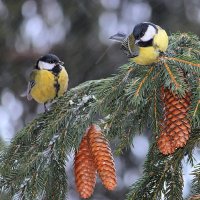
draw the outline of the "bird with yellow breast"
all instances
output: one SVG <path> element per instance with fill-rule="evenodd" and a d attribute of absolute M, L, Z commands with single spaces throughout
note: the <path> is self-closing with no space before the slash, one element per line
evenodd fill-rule
<path fill-rule="evenodd" d="M 68 85 L 68 80 L 69 80 L 67 71 L 63 65 L 64 64 L 56 55 L 52 54 L 47 54 L 38 59 L 35 66 L 33 71 L 31 72 L 27 91 L 27 99 L 29 100 L 34 99 L 36 102 L 45 104 L 44 105 L 45 111 L 47 111 L 46 103 L 50 102 L 57 97 L 62 96 L 67 89 Z"/>
<path fill-rule="evenodd" d="M 138 23 L 134 28 L 133 31 L 130 35 L 127 36 L 126 34 L 122 33 L 118 33 L 110 37 L 110 39 L 111 39 L 121 42 L 121 47 L 125 52 L 132 62 L 133 61 L 140 65 L 148 65 L 153 63 L 156 62 L 160 54 L 161 53 L 165 52 L 168 46 L 168 36 L 165 30 L 163 29 L 159 26 L 149 22 Z"/>

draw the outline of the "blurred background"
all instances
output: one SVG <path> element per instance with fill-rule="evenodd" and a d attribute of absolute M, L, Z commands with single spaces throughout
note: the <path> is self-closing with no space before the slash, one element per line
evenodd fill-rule
<path fill-rule="evenodd" d="M 190 32 L 200 34 L 200 0 L 96 0 L 20 0 L 16 1 L 6 0 L 0 0 L 0 136 L 3 141 L 9 144 L 10 139 L 15 135 L 15 133 L 36 116 L 38 112 L 43 112 L 43 106 L 39 105 L 33 101 L 29 102 L 25 98 L 20 96 L 26 91 L 27 82 L 29 75 L 38 57 L 49 52 L 54 53 L 64 62 L 70 78 L 70 89 L 87 80 L 105 78 L 115 73 L 120 65 L 127 62 L 127 58 L 120 50 L 119 45 L 107 39 L 112 35 L 118 32 L 130 33 L 138 22 L 150 21 L 166 29 L 169 35 L 175 31 Z M 134 145 L 121 156 L 115 158 L 118 177 L 118 186 L 116 191 L 112 192 L 106 191 L 100 183 L 97 185 L 92 199 L 96 200 L 101 199 L 108 200 L 112 199 L 119 200 L 124 199 L 129 186 L 142 175 L 142 166 L 149 146 L 148 137 L 144 136 L 136 136 L 133 142 Z M 75 200 L 79 198 L 74 188 L 74 182 L 72 166 L 73 166 L 73 155 L 67 165 L 67 169 L 69 177 L 69 199 Z M 188 195 L 190 189 L 191 167 L 184 165 L 185 180 L 184 196 Z"/>

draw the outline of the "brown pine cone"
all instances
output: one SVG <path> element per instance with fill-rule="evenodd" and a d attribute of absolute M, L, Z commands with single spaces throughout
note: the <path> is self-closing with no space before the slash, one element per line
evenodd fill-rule
<path fill-rule="evenodd" d="M 164 117 L 161 123 L 161 134 L 158 140 L 158 147 L 161 152 L 166 155 L 171 154 L 178 148 L 185 146 L 187 141 L 189 138 L 189 136 L 191 129 L 190 121 L 187 116 L 190 104 L 190 94 L 188 93 L 183 97 L 181 98 L 176 95 L 175 95 L 168 89 L 164 89 L 163 86 L 161 90 L 162 100 L 164 104 Z"/>
<path fill-rule="evenodd" d="M 82 198 L 89 198 L 93 193 L 96 182 L 96 170 L 90 150 L 89 146 L 88 139 L 87 135 L 85 135 L 82 140 L 78 150 L 75 154 L 74 164 L 75 180 L 77 190 Z"/>
<path fill-rule="evenodd" d="M 100 127 L 99 127 L 95 125 L 91 125 L 88 130 L 88 135 L 90 147 L 91 151 L 97 171 L 101 180 L 105 187 L 109 190 L 114 190 L 117 185 L 116 174 L 116 172 L 113 157 L 108 143 L 106 139 L 103 135 L 101 131 Z"/>

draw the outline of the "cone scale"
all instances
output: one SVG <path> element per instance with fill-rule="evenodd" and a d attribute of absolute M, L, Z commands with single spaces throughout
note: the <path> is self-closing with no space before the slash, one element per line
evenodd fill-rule
<path fill-rule="evenodd" d="M 161 120 L 160 128 L 161 132 L 160 136 L 157 141 L 158 147 L 161 153 L 165 155 L 172 154 L 178 148 L 185 147 L 186 143 L 189 138 L 189 136 L 191 129 L 190 121 L 187 116 L 190 104 L 190 94 L 188 93 L 183 97 L 181 98 L 176 95 L 175 95 L 168 89 L 164 89 L 162 86 L 161 93 L 162 99 L 164 107 L 163 109 L 164 115 L 162 122 Z"/>

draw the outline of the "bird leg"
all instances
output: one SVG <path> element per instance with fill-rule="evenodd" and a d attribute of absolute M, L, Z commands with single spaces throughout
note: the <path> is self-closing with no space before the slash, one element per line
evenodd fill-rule
<path fill-rule="evenodd" d="M 46 101 L 44 104 L 45 113 L 46 112 L 50 111 L 48 110 L 50 109 L 48 109 L 46 104 L 48 103 Z"/>
<path fill-rule="evenodd" d="M 128 58 L 133 58 L 138 56 L 139 54 L 136 52 L 130 53 L 130 51 L 127 55 Z"/>

